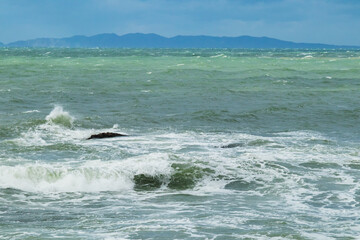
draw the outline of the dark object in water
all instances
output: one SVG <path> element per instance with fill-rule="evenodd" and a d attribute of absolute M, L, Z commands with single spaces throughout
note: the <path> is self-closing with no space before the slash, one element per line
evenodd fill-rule
<path fill-rule="evenodd" d="M 232 148 L 241 147 L 245 144 L 239 143 L 233 143 L 226 145 L 220 147 L 223 148 Z"/>
<path fill-rule="evenodd" d="M 225 189 L 235 190 L 240 191 L 249 191 L 254 190 L 259 187 L 262 187 L 263 185 L 263 184 L 252 181 L 248 182 L 243 180 L 235 180 L 225 185 Z"/>
<path fill-rule="evenodd" d="M 88 138 L 86 139 L 101 138 L 110 138 L 114 137 L 127 136 L 127 135 L 116 133 L 108 132 L 104 132 L 106 133 L 101 133 L 92 135 Z"/>

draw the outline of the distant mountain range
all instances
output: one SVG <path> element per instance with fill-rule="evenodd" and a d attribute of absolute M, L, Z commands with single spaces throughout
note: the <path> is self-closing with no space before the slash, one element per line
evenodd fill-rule
<path fill-rule="evenodd" d="M 4 44 L 0 43 L 0 46 L 13 47 L 66 48 L 150 48 L 324 48 L 328 49 L 351 48 L 360 48 L 355 46 L 345 46 L 311 43 L 297 43 L 289 41 L 285 41 L 266 37 L 253 37 L 249 36 L 229 37 L 197 36 L 177 36 L 169 38 L 154 34 L 148 34 L 136 33 L 119 36 L 112 33 L 108 33 L 104 34 L 100 34 L 88 37 L 86 36 L 76 36 L 65 38 L 39 38 L 31 40 L 13 42 L 8 44 Z"/>

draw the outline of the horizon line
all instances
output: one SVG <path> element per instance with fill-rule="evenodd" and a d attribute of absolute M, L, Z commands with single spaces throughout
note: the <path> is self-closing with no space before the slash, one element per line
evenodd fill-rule
<path fill-rule="evenodd" d="M 257 38 L 270 39 L 287 42 L 297 44 L 316 44 L 321 45 L 341 47 L 350 48 L 360 48 L 360 45 L 350 45 L 338 44 L 334 44 L 315 42 L 300 42 L 288 40 L 284 40 L 277 38 L 266 36 L 262 36 L 240 35 L 235 36 L 217 35 L 208 35 L 204 34 L 196 35 L 176 35 L 168 37 L 155 33 L 151 33 L 131 32 L 120 35 L 116 33 L 112 32 L 106 32 L 104 33 L 99 33 L 91 35 L 85 35 L 77 34 L 69 36 L 59 37 L 38 37 L 25 40 L 17 40 L 6 43 L 0 41 L 3 45 L 4 46 L 14 43 L 18 42 L 22 42 L 31 41 L 39 39 L 55 39 L 53 40 L 66 39 L 76 37 L 84 37 L 89 38 L 101 35 L 115 35 L 119 37 L 125 36 L 128 35 L 155 35 L 163 38 L 170 39 L 178 37 L 202 37 L 225 38 L 239 38 L 244 37 Z"/>

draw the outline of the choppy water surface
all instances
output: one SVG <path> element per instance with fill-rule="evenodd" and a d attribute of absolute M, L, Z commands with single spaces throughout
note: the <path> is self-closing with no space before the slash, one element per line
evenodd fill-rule
<path fill-rule="evenodd" d="M 360 234 L 360 51 L 308 50 L 218 50 L 68 49 L 0 49 L 0 239 L 271 239 L 356 239 Z M 108 131 L 129 134 L 127 137 L 85 140 L 92 134 Z"/>

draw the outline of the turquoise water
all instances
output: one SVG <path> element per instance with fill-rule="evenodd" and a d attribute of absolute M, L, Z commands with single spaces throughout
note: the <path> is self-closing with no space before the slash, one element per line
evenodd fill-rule
<path fill-rule="evenodd" d="M 356 239 L 360 233 L 360 50 L 257 50 L 185 49 L 14 49 L 0 48 L 0 239 L 289 239 Z M 92 134 L 109 131 L 127 134 L 127 137 L 85 140 Z"/>

